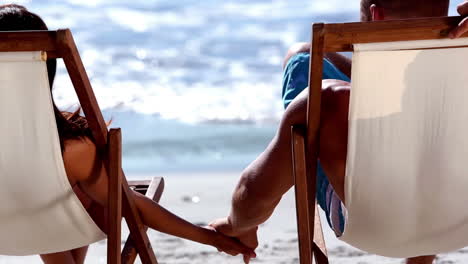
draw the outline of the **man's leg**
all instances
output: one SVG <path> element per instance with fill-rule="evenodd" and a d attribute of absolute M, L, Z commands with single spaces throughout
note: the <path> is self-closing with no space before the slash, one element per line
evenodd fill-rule
<path fill-rule="evenodd" d="M 317 163 L 317 201 L 320 206 L 325 212 L 328 224 L 338 237 L 343 233 L 345 221 L 343 212 L 344 208 L 341 201 L 330 183 L 321 166 L 320 162 Z M 309 65 L 310 55 L 307 53 L 297 53 L 289 57 L 284 69 L 282 96 L 284 107 L 287 108 L 290 103 L 308 86 Z M 324 66 L 322 79 L 340 79 L 345 81 L 349 81 L 348 77 L 337 69 L 331 62 L 325 59 L 323 62 Z"/>

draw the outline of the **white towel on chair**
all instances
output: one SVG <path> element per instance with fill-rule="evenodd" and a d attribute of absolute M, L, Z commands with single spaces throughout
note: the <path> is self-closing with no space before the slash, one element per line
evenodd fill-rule
<path fill-rule="evenodd" d="M 344 234 L 341 239 L 365 251 L 389 257 L 404 257 L 425 255 L 455 250 L 468 245 L 468 48 L 425 49 L 434 46 L 468 46 L 468 39 L 453 40 L 419 41 L 355 45 L 353 57 L 351 98 L 349 119 L 348 152 L 345 187 L 346 205 L 348 216 Z"/>
<path fill-rule="evenodd" d="M 67 179 L 62 158 L 56 124 L 52 106 L 46 65 L 40 52 L 12 52 L 8 53 L 0 53 L 0 255 L 29 255 L 62 251 L 83 246 L 103 239 L 105 235 L 92 220 L 74 193 Z"/>

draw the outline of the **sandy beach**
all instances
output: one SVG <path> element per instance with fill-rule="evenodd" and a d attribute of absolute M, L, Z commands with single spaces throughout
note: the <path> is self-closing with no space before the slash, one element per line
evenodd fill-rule
<path fill-rule="evenodd" d="M 190 221 L 204 226 L 213 219 L 224 216 L 228 213 L 230 196 L 238 177 L 238 173 L 210 173 L 208 174 L 186 175 L 165 175 L 166 187 L 161 202 L 166 208 Z M 259 239 L 260 245 L 257 251 L 258 258 L 250 263 L 286 264 L 298 262 L 298 255 L 294 199 L 294 194 L 291 190 L 284 197 L 271 219 L 259 228 Z M 173 237 L 150 230 L 149 235 L 160 264 L 217 264 L 221 263 L 232 264 L 242 263 L 241 256 L 233 257 L 220 253 L 214 248 Z M 391 259 L 368 254 L 353 248 L 337 239 L 328 227 L 324 225 L 324 230 L 331 263 L 335 264 L 371 264 L 380 263 L 384 264 L 403 263 L 402 259 Z M 468 248 L 447 254 L 440 255 L 436 263 L 440 264 L 457 263 L 468 263 Z M 90 247 L 86 263 L 105 263 L 106 245 L 104 240 Z M 42 263 L 38 256 L 18 257 L 11 257 L 1 256 L 0 264 L 7 263 Z M 126 238 L 128 233 L 125 228 L 122 238 Z"/>

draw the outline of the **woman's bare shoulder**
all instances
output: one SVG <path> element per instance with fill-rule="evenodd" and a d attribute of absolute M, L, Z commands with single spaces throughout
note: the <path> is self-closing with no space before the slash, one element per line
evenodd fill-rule
<path fill-rule="evenodd" d="M 69 139 L 65 140 L 64 144 L 63 159 L 65 167 L 69 180 L 73 184 L 79 181 L 86 181 L 93 175 L 97 165 L 100 164 L 99 159 L 97 159 L 97 151 L 96 146 L 92 140 L 87 137 L 82 137 L 74 139 Z"/>

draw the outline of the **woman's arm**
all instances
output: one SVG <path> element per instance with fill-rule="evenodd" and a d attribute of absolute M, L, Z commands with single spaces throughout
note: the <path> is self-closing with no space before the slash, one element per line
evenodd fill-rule
<path fill-rule="evenodd" d="M 232 255 L 236 255 L 240 253 L 247 255 L 254 255 L 253 251 L 240 243 L 221 234 L 209 228 L 203 228 L 192 224 L 166 210 L 158 204 L 147 197 L 136 192 L 132 192 L 134 200 L 142 218 L 144 224 L 154 229 L 165 233 L 216 247 L 220 250 Z M 79 140 L 70 140 L 65 146 L 63 157 L 67 173 L 71 182 L 77 182 L 84 192 L 103 207 L 107 207 L 108 198 L 108 177 L 103 162 L 97 154 L 95 145 L 90 139 L 86 138 Z"/>

